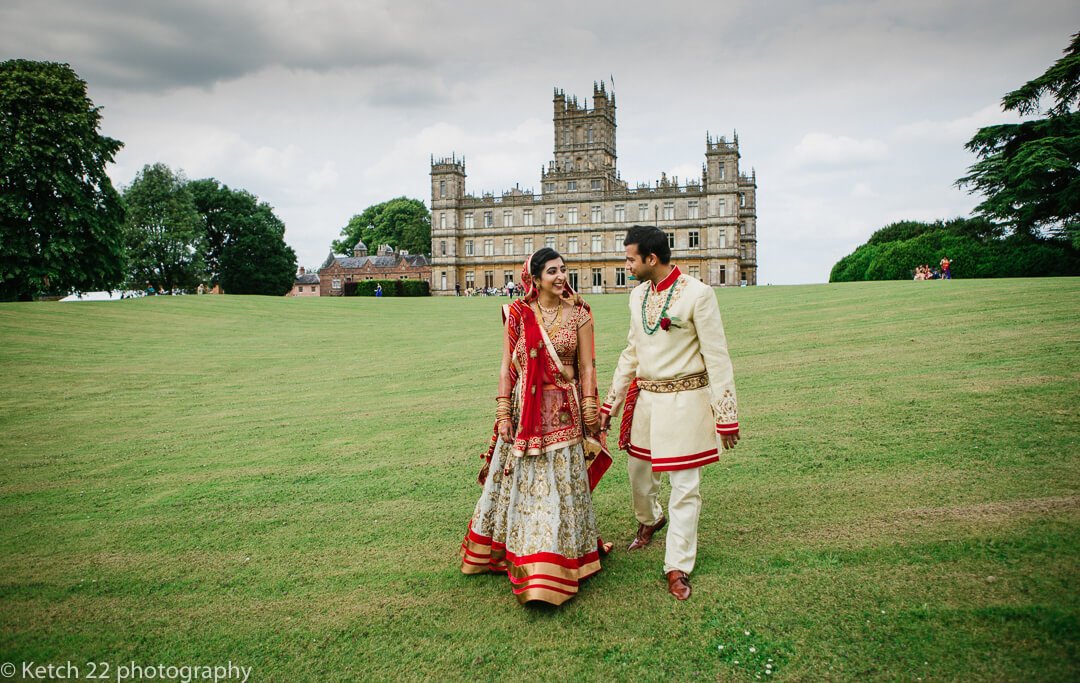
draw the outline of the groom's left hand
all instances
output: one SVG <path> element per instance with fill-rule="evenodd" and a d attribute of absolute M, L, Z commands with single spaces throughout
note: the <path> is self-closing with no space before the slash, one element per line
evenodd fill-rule
<path fill-rule="evenodd" d="M 733 449 L 739 440 L 739 434 L 721 434 L 721 440 L 722 444 L 725 450 Z"/>

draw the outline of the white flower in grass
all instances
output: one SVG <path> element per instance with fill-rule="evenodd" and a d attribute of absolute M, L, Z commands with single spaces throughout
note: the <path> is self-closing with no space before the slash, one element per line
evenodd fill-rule
<path fill-rule="evenodd" d="M 739 663 L 738 659 L 737 661 L 736 659 L 733 663 L 736 665 L 740 664 Z"/>
<path fill-rule="evenodd" d="M 722 650 L 724 649 L 724 645 L 720 644 L 722 645 L 718 645 L 718 650 Z"/>
<path fill-rule="evenodd" d="M 745 630 L 744 633 L 746 636 L 750 636 L 750 634 L 751 634 L 749 630 Z"/>
<path fill-rule="evenodd" d="M 749 649 L 749 652 L 752 653 L 756 653 L 757 651 L 756 647 L 751 646 Z"/>
<path fill-rule="evenodd" d="M 772 671 L 770 670 L 766 670 L 766 675 L 771 675 L 772 673 Z"/>

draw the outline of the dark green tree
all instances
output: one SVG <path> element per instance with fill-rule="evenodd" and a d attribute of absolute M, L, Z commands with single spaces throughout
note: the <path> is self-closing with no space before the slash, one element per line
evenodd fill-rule
<path fill-rule="evenodd" d="M 956 185 L 984 194 L 985 198 L 976 208 L 976 213 L 989 219 L 1004 222 L 1017 235 L 1035 238 L 1041 235 L 1066 235 L 1080 248 L 1080 113 L 1076 110 L 1080 99 L 1080 33 L 1076 33 L 1061 58 L 1042 75 L 1003 97 L 1002 110 L 1016 112 L 1021 115 L 1045 114 L 1044 118 L 1013 124 L 1002 124 L 981 128 L 965 147 L 981 158 Z M 1043 112 L 1043 100 L 1048 96 L 1052 104 Z"/>
<path fill-rule="evenodd" d="M 36 293 L 111 289 L 122 283 L 124 273 L 123 206 L 105 170 L 123 143 L 99 134 L 100 111 L 87 96 L 87 86 L 67 64 L 21 60 L 0 62 L 0 299 L 30 299 Z"/>
<path fill-rule="evenodd" d="M 257 202 L 254 196 L 242 191 L 237 193 L 237 203 L 245 206 L 245 211 L 230 223 L 220 253 L 220 283 L 227 294 L 256 294 L 277 296 L 284 295 L 292 286 L 297 266 L 296 253 L 284 241 L 285 224 L 273 213 L 272 207 L 264 202 Z"/>
<path fill-rule="evenodd" d="M 430 213 L 422 201 L 404 197 L 399 197 L 366 208 L 361 214 L 354 215 L 347 225 L 341 230 L 341 238 L 332 242 L 332 249 L 335 253 L 351 255 L 353 248 L 358 241 L 363 240 L 373 255 L 380 244 L 389 244 L 397 250 L 406 250 L 414 254 L 431 254 L 431 220 Z"/>
<path fill-rule="evenodd" d="M 193 197 L 182 174 L 171 170 L 167 165 L 158 163 L 144 167 L 123 194 L 127 215 L 125 230 L 129 260 L 129 277 L 133 286 L 140 287 L 148 281 L 156 287 L 189 291 L 195 288 L 203 275 L 203 235 L 202 220 L 195 207 Z"/>

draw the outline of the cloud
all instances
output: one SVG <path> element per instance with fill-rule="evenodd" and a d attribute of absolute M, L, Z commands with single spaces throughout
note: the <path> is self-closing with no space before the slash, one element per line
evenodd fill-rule
<path fill-rule="evenodd" d="M 803 168 L 827 168 L 832 169 L 857 167 L 880 162 L 888 159 L 889 149 L 885 143 L 875 139 L 857 139 L 846 136 L 815 132 L 806 134 L 794 148 L 792 158 L 794 165 Z"/>
<path fill-rule="evenodd" d="M 972 137 L 979 128 L 997 124 L 1018 122 L 1021 118 L 1012 112 L 1003 112 L 999 104 L 995 103 L 986 105 L 971 114 L 944 121 L 936 121 L 925 119 L 903 124 L 895 128 L 892 134 L 895 139 L 905 142 L 949 142 L 963 144 Z"/>
<path fill-rule="evenodd" d="M 272 1 L 242 0 L 224 3 L 213 0 L 186 0 L 180 3 L 146 2 L 139 0 L 14 0 L 0 12 L 0 43 L 6 44 L 5 51 L 37 58 L 60 59 L 71 62 L 80 74 L 102 86 L 128 90 L 160 91 L 187 86 L 206 87 L 276 66 L 320 72 L 343 68 L 376 68 L 391 65 L 416 69 L 432 65 L 437 47 L 428 41 L 417 41 L 410 29 L 412 10 L 396 3 L 368 2 L 294 3 L 283 0 Z"/>

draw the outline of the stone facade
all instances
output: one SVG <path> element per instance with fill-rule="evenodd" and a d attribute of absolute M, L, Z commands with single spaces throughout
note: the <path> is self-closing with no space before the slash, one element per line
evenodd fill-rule
<path fill-rule="evenodd" d="M 756 174 L 741 173 L 737 134 L 732 141 L 707 135 L 702 177 L 682 182 L 662 174 L 658 181 L 629 187 L 616 170 L 615 99 L 603 83 L 594 85 L 592 109 L 556 89 L 554 99 L 554 157 L 541 172 L 541 194 L 518 189 L 477 197 L 465 191 L 465 161 L 454 156 L 432 160 L 432 291 L 436 294 L 453 294 L 458 284 L 463 292 L 468 287 L 502 286 L 509 277 L 517 280 L 524 258 L 540 247 L 551 246 L 565 256 L 572 286 L 583 293 L 624 292 L 634 283 L 627 281 L 623 240 L 629 225 L 654 224 L 666 231 L 672 244 L 672 259 L 683 271 L 713 286 L 756 285 Z"/>
<path fill-rule="evenodd" d="M 332 252 L 319 269 L 320 291 L 321 296 L 343 296 L 345 283 L 365 280 L 382 279 L 422 279 L 431 283 L 432 268 L 429 259 L 423 255 L 412 255 L 405 252 L 396 252 L 388 245 L 380 246 L 377 256 L 369 257 L 366 245 L 361 240 L 354 248 L 352 257 L 335 256 Z"/>
<path fill-rule="evenodd" d="M 300 267 L 294 281 L 294 286 L 286 296 L 320 296 L 320 282 L 319 275 L 315 273 L 307 273 L 304 267 Z"/>

